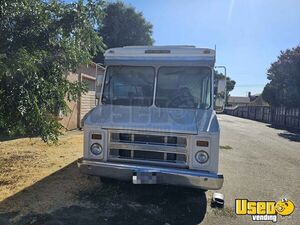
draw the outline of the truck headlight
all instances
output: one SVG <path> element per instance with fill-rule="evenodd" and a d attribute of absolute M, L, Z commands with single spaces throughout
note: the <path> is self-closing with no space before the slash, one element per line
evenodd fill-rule
<path fill-rule="evenodd" d="M 195 156 L 195 158 L 197 162 L 202 164 L 207 162 L 209 158 L 209 157 L 208 153 L 202 150 L 200 151 L 198 151 Z"/>
<path fill-rule="evenodd" d="M 92 143 L 90 150 L 92 153 L 92 154 L 96 155 L 100 155 L 103 151 L 102 146 L 100 144 L 96 143 L 94 143 L 93 145 Z"/>

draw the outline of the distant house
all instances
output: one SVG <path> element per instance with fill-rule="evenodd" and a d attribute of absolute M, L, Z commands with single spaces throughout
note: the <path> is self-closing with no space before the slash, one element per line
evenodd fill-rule
<path fill-rule="evenodd" d="M 263 99 L 262 94 L 256 94 L 252 95 L 251 92 L 248 92 L 248 96 L 243 97 L 239 96 L 230 96 L 228 100 L 228 105 L 229 107 L 242 106 L 269 106 L 269 104 Z"/>
<path fill-rule="evenodd" d="M 250 103 L 250 99 L 249 97 L 237 96 L 229 96 L 228 101 L 227 106 L 233 107 L 238 106 L 246 106 Z"/>
<path fill-rule="evenodd" d="M 95 90 L 96 74 L 104 74 L 104 67 L 101 66 L 94 63 L 88 65 L 84 65 L 79 68 L 75 73 L 70 72 L 67 76 L 67 79 L 72 82 L 78 81 L 82 81 L 86 82 L 88 86 L 88 92 L 81 96 L 79 100 L 75 102 L 68 102 L 68 105 L 71 111 L 67 116 L 62 116 L 60 121 L 66 130 L 70 130 L 74 129 L 81 128 L 81 120 L 87 112 L 96 106 Z"/>
<path fill-rule="evenodd" d="M 256 97 L 252 99 L 250 103 L 248 104 L 251 106 L 269 106 L 269 104 L 263 99 L 262 94 L 258 94 L 260 95 L 255 95 Z"/>

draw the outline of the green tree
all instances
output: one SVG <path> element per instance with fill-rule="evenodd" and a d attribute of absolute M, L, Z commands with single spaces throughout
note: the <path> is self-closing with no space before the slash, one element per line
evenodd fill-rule
<path fill-rule="evenodd" d="M 107 5 L 104 10 L 105 14 L 104 20 L 99 32 L 101 37 L 103 37 L 103 40 L 107 47 L 107 48 L 120 47 L 134 45 L 152 45 L 154 41 L 152 37 L 152 24 L 146 21 L 141 12 L 137 12 L 134 7 L 128 6 L 121 2 L 114 2 Z M 94 61 L 103 62 L 103 54 L 99 54 Z"/>
<path fill-rule="evenodd" d="M 279 106 L 281 105 L 289 107 L 300 107 L 300 45 L 291 49 L 287 49 L 286 51 L 282 51 L 278 57 L 276 62 L 272 63 L 270 68 L 268 70 L 267 77 L 270 81 L 265 87 L 263 91 L 263 98 L 270 104 L 275 106 Z"/>
<path fill-rule="evenodd" d="M 103 42 L 95 30 L 100 24 L 103 14 L 103 2 L 90 0 L 85 3 L 81 0 L 75 3 L 65 3 L 54 0 L 50 1 L 34 0 L 5 0 L 0 2 L 0 103 L 0 131 L 12 135 L 20 135 L 39 136 L 45 141 L 57 141 L 62 126 L 57 119 L 57 115 L 60 110 L 65 114 L 69 111 L 66 100 L 76 100 L 85 89 L 81 82 L 71 83 L 66 78 L 67 71 L 75 71 L 79 64 L 87 64 L 96 53 L 103 50 Z"/>
<path fill-rule="evenodd" d="M 236 82 L 237 81 L 232 80 L 228 75 L 226 78 L 226 104 L 227 106 L 227 102 L 230 95 L 229 93 L 234 89 Z M 214 74 L 215 80 L 215 84 L 218 79 L 221 79 L 225 77 L 226 76 L 222 73 L 219 73 L 219 72 L 215 70 Z M 215 91 L 216 94 L 216 89 Z M 215 87 L 216 88 L 216 84 Z"/>

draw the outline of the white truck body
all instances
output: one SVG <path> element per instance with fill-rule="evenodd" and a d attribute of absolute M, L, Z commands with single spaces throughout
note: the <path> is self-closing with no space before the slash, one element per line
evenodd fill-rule
<path fill-rule="evenodd" d="M 192 187 L 206 190 L 211 189 L 221 189 L 223 182 L 223 175 L 218 173 L 219 155 L 219 141 L 220 131 L 218 121 L 213 106 L 214 99 L 213 92 L 213 75 L 215 59 L 215 50 L 188 46 L 134 46 L 106 50 L 105 57 L 106 71 L 103 79 L 98 77 L 97 95 L 100 103 L 86 117 L 84 123 L 84 151 L 83 158 L 79 159 L 78 164 L 80 169 L 83 173 L 124 180 L 130 180 L 134 183 L 152 184 L 156 183 L 178 185 Z"/>

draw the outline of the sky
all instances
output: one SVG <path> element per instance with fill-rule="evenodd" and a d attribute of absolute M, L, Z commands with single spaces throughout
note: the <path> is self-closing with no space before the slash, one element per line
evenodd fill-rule
<path fill-rule="evenodd" d="M 281 50 L 294 47 L 300 44 L 300 0 L 189 0 L 123 0 L 128 4 L 134 7 L 143 14 L 146 19 L 153 24 L 153 36 L 155 40 L 155 45 L 164 45 L 185 44 L 211 48 L 217 47 L 217 60 L 216 65 L 225 65 L 227 68 L 227 74 L 237 82 L 235 88 L 231 93 L 232 96 L 246 96 L 249 90 L 252 94 L 257 94 L 262 92 L 263 88 L 268 81 L 266 73 L 272 62 L 276 61 L 277 57 Z"/>

